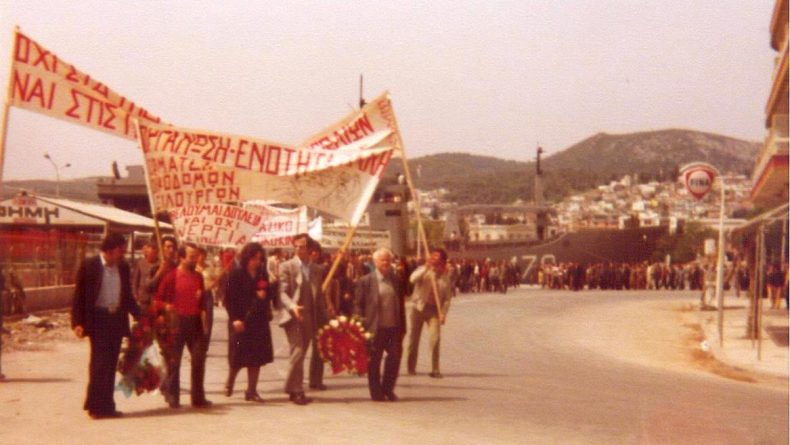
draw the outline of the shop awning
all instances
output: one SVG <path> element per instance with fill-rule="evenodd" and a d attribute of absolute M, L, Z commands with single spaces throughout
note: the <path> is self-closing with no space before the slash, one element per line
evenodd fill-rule
<path fill-rule="evenodd" d="M 36 226 L 105 227 L 149 231 L 154 229 L 154 220 L 150 218 L 109 206 L 65 199 L 25 195 L 21 195 L 0 202 L 0 224 L 6 224 Z M 160 223 L 160 229 L 172 231 L 171 225 L 164 223 Z"/>

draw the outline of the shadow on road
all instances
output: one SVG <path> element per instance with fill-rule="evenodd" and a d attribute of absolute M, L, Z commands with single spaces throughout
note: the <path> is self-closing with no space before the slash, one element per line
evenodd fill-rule
<path fill-rule="evenodd" d="M 509 377 L 505 374 L 500 374 L 478 373 L 442 373 L 445 378 L 467 377 L 474 378 L 499 377 Z"/>
<path fill-rule="evenodd" d="M 413 384 L 406 383 L 402 384 L 397 385 L 405 388 L 426 388 L 441 389 L 464 390 L 494 391 L 507 392 L 511 391 L 510 389 L 500 388 L 484 387 L 461 385 L 456 386 L 452 385 L 423 384 Z"/>
<path fill-rule="evenodd" d="M 123 418 L 144 418 L 153 417 L 174 416 L 190 414 L 223 415 L 227 414 L 230 410 L 228 405 L 221 405 L 215 404 L 208 408 L 192 408 L 187 404 L 178 409 L 174 409 L 167 407 L 163 407 L 151 410 L 132 412 L 125 412 Z"/>
<path fill-rule="evenodd" d="M 787 326 L 770 326 L 765 328 L 765 330 L 776 345 L 782 347 L 788 347 L 789 341 L 788 330 Z"/>
<path fill-rule="evenodd" d="M 370 399 L 370 397 L 355 397 L 351 398 L 345 398 L 329 399 L 315 398 L 314 404 L 332 404 L 365 403 L 383 404 L 388 402 L 376 402 Z M 436 402 L 459 401 L 466 401 L 469 399 L 462 397 L 405 397 L 401 396 L 396 404 L 414 402 Z"/>
<path fill-rule="evenodd" d="M 74 379 L 58 378 L 7 378 L 2 381 L 4 383 L 61 383 L 70 382 Z"/>

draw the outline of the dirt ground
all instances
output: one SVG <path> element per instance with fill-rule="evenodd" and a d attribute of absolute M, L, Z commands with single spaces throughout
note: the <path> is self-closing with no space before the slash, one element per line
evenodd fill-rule
<path fill-rule="evenodd" d="M 2 352 L 23 351 L 39 351 L 52 350 L 58 342 L 67 341 L 78 341 L 70 329 L 70 313 L 66 310 L 60 311 L 51 311 L 29 315 L 24 318 L 15 317 L 4 320 L 2 335 Z"/>

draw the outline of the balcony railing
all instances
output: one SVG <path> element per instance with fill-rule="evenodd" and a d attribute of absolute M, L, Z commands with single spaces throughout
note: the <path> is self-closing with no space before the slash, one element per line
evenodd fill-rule
<path fill-rule="evenodd" d="M 787 156 L 790 139 L 788 139 L 788 115 L 774 115 L 772 120 L 773 124 L 758 157 L 752 177 L 754 181 L 758 181 L 767 165 L 774 156 Z"/>

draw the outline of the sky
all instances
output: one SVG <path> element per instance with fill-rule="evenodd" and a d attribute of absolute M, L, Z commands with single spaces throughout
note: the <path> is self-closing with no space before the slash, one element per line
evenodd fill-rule
<path fill-rule="evenodd" d="M 408 158 L 444 152 L 464 152 L 522 161 L 534 160 L 537 144 L 551 155 L 600 132 L 615 134 L 673 128 L 700 130 L 752 141 L 764 139 L 764 108 L 770 88 L 774 54 L 768 40 L 774 0 L 655 0 L 377 1 L 289 1 L 285 2 L 211 1 L 72 1 L 0 0 L 0 85 L 7 85 L 13 30 L 14 26 L 82 71 L 175 125 L 295 144 L 346 115 L 359 101 L 359 77 L 364 74 L 364 94 L 368 99 L 390 90 Z M 49 153 L 63 179 L 110 175 L 113 160 L 123 167 L 143 163 L 137 143 L 12 107 L 9 117 L 3 179 L 55 179 L 56 169 L 43 155 Z"/>

